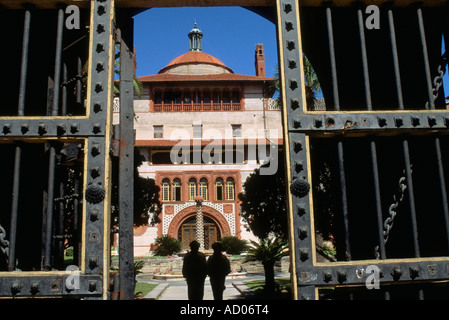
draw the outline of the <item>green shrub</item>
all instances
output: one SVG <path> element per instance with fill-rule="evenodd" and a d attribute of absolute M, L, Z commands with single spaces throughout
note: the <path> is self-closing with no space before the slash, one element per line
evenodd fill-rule
<path fill-rule="evenodd" d="M 154 252 L 153 253 L 154 256 L 165 256 L 172 255 L 181 251 L 181 243 L 179 240 L 175 239 L 168 235 L 163 235 L 161 236 L 156 238 L 154 244 L 158 246 Z"/>
<path fill-rule="evenodd" d="M 246 240 L 240 239 L 234 236 L 228 236 L 223 238 L 222 238 L 220 242 L 222 245 L 226 253 L 232 255 L 238 255 L 248 250 L 249 248 L 248 242 Z"/>

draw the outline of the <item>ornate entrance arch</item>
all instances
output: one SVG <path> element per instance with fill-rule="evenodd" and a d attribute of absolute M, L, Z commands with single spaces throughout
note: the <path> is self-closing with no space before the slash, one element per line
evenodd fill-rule
<path fill-rule="evenodd" d="M 179 229 L 184 222 L 189 218 L 196 214 L 196 206 L 190 206 L 180 211 L 172 220 L 169 226 L 167 234 L 174 238 L 177 238 Z M 203 215 L 208 218 L 212 219 L 217 225 L 221 234 L 224 235 L 231 235 L 231 229 L 227 221 L 223 215 L 218 211 L 206 205 L 203 205 Z"/>

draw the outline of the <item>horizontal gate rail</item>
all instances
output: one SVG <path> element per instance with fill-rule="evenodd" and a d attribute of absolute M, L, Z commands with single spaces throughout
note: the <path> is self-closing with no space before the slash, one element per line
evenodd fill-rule
<path fill-rule="evenodd" d="M 44 297 L 67 296 L 75 297 L 94 296 L 101 297 L 103 293 L 103 277 L 100 275 L 94 275 L 72 274 L 69 272 L 62 273 L 44 272 L 41 273 L 31 272 L 25 276 L 17 273 L 11 273 L 0 277 L 0 296 L 17 297 Z"/>
<path fill-rule="evenodd" d="M 449 114 L 447 111 L 415 112 L 408 111 L 406 112 L 392 111 L 390 112 L 328 112 L 324 113 L 318 112 L 311 112 L 297 116 L 293 116 L 289 124 L 289 130 L 299 132 L 323 132 L 336 134 L 341 133 L 347 133 L 352 131 L 371 130 L 377 130 L 381 131 L 402 129 L 406 131 L 408 130 L 419 131 L 417 129 L 442 129 L 447 130 L 449 127 Z"/>
<path fill-rule="evenodd" d="M 14 117 L 5 118 L 0 116 L 0 139 L 5 138 L 10 139 L 15 138 L 20 139 L 41 137 L 39 138 L 68 137 L 104 136 L 106 132 L 105 124 L 97 120 L 89 118 L 76 118 L 60 117 L 47 119 L 45 118 L 39 118 L 31 119 L 27 117 L 20 118 Z"/>

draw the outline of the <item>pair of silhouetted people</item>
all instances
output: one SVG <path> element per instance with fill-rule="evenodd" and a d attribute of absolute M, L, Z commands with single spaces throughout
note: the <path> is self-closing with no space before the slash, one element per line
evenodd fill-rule
<path fill-rule="evenodd" d="M 223 292 L 225 289 L 225 278 L 231 271 L 229 260 L 222 254 L 223 249 L 221 243 L 215 243 L 211 246 L 214 251 L 213 255 L 209 257 L 207 261 L 205 255 L 199 251 L 200 244 L 196 241 L 192 241 L 190 244 L 191 251 L 185 255 L 183 265 L 183 276 L 186 278 L 188 287 L 188 296 L 189 300 L 202 300 L 204 293 L 204 284 L 206 276 L 209 275 L 212 288 L 213 294 L 215 300 L 223 300 Z"/>

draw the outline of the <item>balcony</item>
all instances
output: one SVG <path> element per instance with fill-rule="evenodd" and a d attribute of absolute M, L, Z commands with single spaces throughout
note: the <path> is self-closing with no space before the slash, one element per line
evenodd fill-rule
<path fill-rule="evenodd" d="M 229 103 L 164 103 L 154 104 L 153 112 L 187 112 L 216 111 L 241 111 L 241 103 L 234 103 Z"/>

